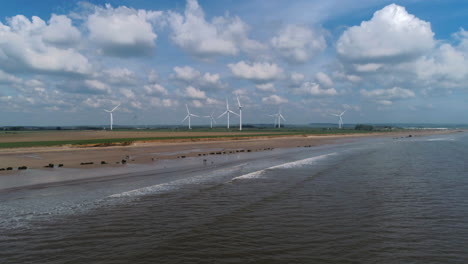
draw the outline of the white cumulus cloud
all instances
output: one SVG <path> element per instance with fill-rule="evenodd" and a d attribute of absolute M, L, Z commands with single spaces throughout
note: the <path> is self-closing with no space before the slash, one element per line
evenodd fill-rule
<path fill-rule="evenodd" d="M 223 88 L 227 85 L 221 82 L 221 78 L 219 74 L 215 73 L 211 73 L 207 72 L 203 74 L 199 71 L 190 66 L 186 66 L 180 67 L 176 66 L 173 70 L 174 70 L 174 74 L 172 76 L 173 79 L 180 81 L 186 84 L 189 84 L 206 89 L 213 89 L 211 88 L 219 89 Z"/>
<path fill-rule="evenodd" d="M 249 26 L 238 17 L 231 17 L 227 16 L 221 17 L 215 17 L 210 23 L 205 19 L 205 15 L 202 9 L 196 0 L 187 0 L 186 8 L 183 15 L 175 12 L 169 12 L 168 21 L 172 30 L 171 37 L 174 43 L 190 54 L 197 57 L 207 58 L 219 55 L 237 55 L 239 51 L 252 52 L 265 48 L 258 42 L 248 38 Z"/>
<path fill-rule="evenodd" d="M 323 51 L 327 46 L 325 39 L 322 33 L 318 31 L 314 31 L 304 26 L 294 25 L 288 25 L 280 30 L 277 35 L 271 39 L 272 46 L 276 49 L 283 58 L 290 62 L 303 63 L 308 61 L 312 57 L 318 53 Z"/>
<path fill-rule="evenodd" d="M 87 58 L 82 55 L 76 50 L 72 48 L 65 48 L 61 46 L 67 42 L 56 35 L 61 34 L 69 34 L 74 35 L 75 31 L 65 16 L 55 17 L 52 18 L 49 25 L 39 17 L 33 16 L 31 20 L 22 15 L 18 15 L 7 19 L 7 24 L 0 23 L 0 66 L 4 71 L 19 72 L 67 73 L 89 74 L 92 68 Z M 69 33 L 62 32 L 63 28 L 71 30 Z M 58 23 L 65 23 L 65 25 L 58 25 Z M 68 44 L 74 41 L 73 37 Z"/>
<path fill-rule="evenodd" d="M 272 104 L 276 105 L 288 103 L 288 99 L 282 97 L 277 95 L 270 95 L 270 96 L 262 98 L 262 103 L 268 104 Z"/>
<path fill-rule="evenodd" d="M 176 66 L 173 70 L 174 70 L 175 74 L 174 73 L 173 78 L 180 80 L 187 81 L 189 82 L 194 80 L 200 77 L 201 73 L 193 68 L 189 66 L 185 66 L 181 67 Z"/>
<path fill-rule="evenodd" d="M 317 82 L 325 87 L 333 87 L 334 85 L 334 83 L 330 77 L 326 74 L 322 72 L 318 72 L 315 77 L 317 81 Z"/>
<path fill-rule="evenodd" d="M 97 80 L 85 80 L 84 83 L 87 88 L 92 91 L 99 93 L 109 93 L 111 90 L 109 86 L 109 85 Z"/>
<path fill-rule="evenodd" d="M 192 86 L 188 86 L 184 91 L 185 98 L 186 97 L 193 99 L 206 99 L 207 97 L 204 91 L 202 91 Z"/>
<path fill-rule="evenodd" d="M 64 15 L 57 15 L 53 14 L 49 20 L 49 24 L 46 28 L 45 26 L 42 37 L 45 42 L 51 44 L 61 47 L 75 46 L 77 43 L 81 41 L 81 33 L 77 28 L 72 25 L 72 20 Z"/>
<path fill-rule="evenodd" d="M 98 45 L 103 54 L 107 55 L 123 57 L 148 55 L 153 53 L 155 48 L 157 35 L 153 30 L 153 24 L 158 23 L 162 15 L 162 11 L 154 11 L 138 10 L 122 6 L 115 8 L 108 4 L 104 8 L 96 7 L 95 12 L 88 17 L 86 24 L 89 31 L 90 39 Z"/>
<path fill-rule="evenodd" d="M 406 89 L 398 87 L 392 87 L 394 88 L 386 89 L 381 89 L 369 90 L 361 89 L 360 92 L 361 95 L 367 98 L 369 98 L 380 104 L 389 106 L 393 104 L 393 101 L 398 100 L 406 99 L 415 97 L 415 93 L 413 91 Z"/>
<path fill-rule="evenodd" d="M 121 85 L 128 85 L 135 84 L 137 81 L 137 77 L 134 72 L 126 68 L 111 68 L 104 71 L 106 79 L 109 83 L 111 83 Z"/>
<path fill-rule="evenodd" d="M 257 84 L 256 87 L 258 90 L 265 92 L 276 92 L 276 91 L 275 87 L 273 83 L 265 83 L 263 84 Z"/>
<path fill-rule="evenodd" d="M 407 12 L 405 8 L 395 4 L 391 4 L 376 12 L 374 14 L 371 20 L 362 22 L 359 26 L 354 26 L 346 30 L 337 41 L 336 48 L 340 57 L 346 60 L 365 63 L 370 62 L 403 61 L 411 60 L 420 56 L 433 48 L 435 42 L 433 38 L 434 34 L 432 31 L 430 23 L 422 20 Z"/>
<path fill-rule="evenodd" d="M 338 94 L 335 88 L 324 88 L 320 86 L 320 84 L 313 82 L 304 82 L 299 88 L 295 88 L 293 91 L 297 94 L 305 95 L 322 96 L 334 96 Z"/>
<path fill-rule="evenodd" d="M 1 70 L 0 71 L 0 83 L 17 83 L 21 81 L 21 79 L 16 77 L 13 75 L 6 73 Z"/>
<path fill-rule="evenodd" d="M 241 61 L 235 64 L 228 64 L 228 66 L 231 70 L 234 75 L 239 78 L 251 80 L 257 82 L 268 82 L 278 78 L 284 72 L 277 64 L 271 63 L 248 63 Z"/>
<path fill-rule="evenodd" d="M 151 95 L 168 95 L 168 93 L 167 89 L 162 86 L 163 85 L 157 84 L 156 83 L 154 84 L 144 85 L 143 88 L 146 93 L 146 94 Z"/>

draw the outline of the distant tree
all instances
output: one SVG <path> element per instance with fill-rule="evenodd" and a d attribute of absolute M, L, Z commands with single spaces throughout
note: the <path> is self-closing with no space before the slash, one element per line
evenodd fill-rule
<path fill-rule="evenodd" d="M 355 130 L 359 130 L 370 131 L 374 130 L 374 127 L 371 125 L 359 124 L 355 126 Z"/>
<path fill-rule="evenodd" d="M 15 127 L 10 127 L 9 130 L 13 131 L 17 131 L 24 130 L 24 127 L 18 126 L 13 126 Z"/>
<path fill-rule="evenodd" d="M 55 130 L 61 130 L 63 129 L 59 126 L 55 128 L 57 129 Z"/>

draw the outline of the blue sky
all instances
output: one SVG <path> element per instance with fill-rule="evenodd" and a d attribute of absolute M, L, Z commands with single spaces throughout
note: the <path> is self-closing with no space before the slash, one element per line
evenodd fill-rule
<path fill-rule="evenodd" d="M 345 123 L 407 122 L 444 123 L 467 123 L 468 43 L 467 21 L 468 3 L 464 1 L 385 1 L 365 0 L 357 2 L 348 0 L 312 1 L 308 0 L 288 1 L 181 0 L 171 1 L 126 0 L 116 1 L 4 1 L 0 10 L 0 125 L 99 125 L 108 123 L 108 115 L 103 111 L 121 103 L 114 116 L 115 124 L 179 124 L 185 115 L 185 103 L 198 115 L 222 114 L 227 97 L 234 109 L 237 94 L 244 105 L 244 119 L 248 124 L 273 122 L 269 116 L 281 108 L 289 124 L 336 122 L 331 114 L 346 110 Z M 194 119 L 193 124 L 209 124 L 209 119 Z"/>

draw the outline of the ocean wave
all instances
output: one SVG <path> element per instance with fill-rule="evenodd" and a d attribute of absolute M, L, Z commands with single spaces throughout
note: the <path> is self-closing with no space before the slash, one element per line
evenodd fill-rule
<path fill-rule="evenodd" d="M 122 198 L 135 197 L 142 196 L 150 194 L 162 193 L 171 191 L 176 190 L 185 185 L 192 184 L 201 184 L 209 181 L 214 178 L 223 176 L 241 168 L 242 168 L 243 164 L 238 165 L 230 168 L 226 168 L 219 170 L 215 170 L 208 174 L 204 174 L 182 179 L 169 182 L 144 187 L 120 193 L 107 196 L 107 198 Z"/>
<path fill-rule="evenodd" d="M 435 138 L 427 139 L 424 141 L 455 141 L 455 140 L 454 138 L 450 138 L 444 137 L 446 138 Z"/>
<path fill-rule="evenodd" d="M 264 170 L 261 170 L 253 172 L 236 177 L 231 180 L 249 179 L 258 178 L 264 173 L 266 169 L 262 169 Z"/>
<path fill-rule="evenodd" d="M 177 188 L 177 184 L 174 182 L 170 183 L 167 183 L 149 186 L 141 188 L 112 195 L 108 196 L 108 198 L 119 198 L 130 197 L 141 196 L 152 193 L 156 193 L 169 191 L 173 190 Z"/>
<path fill-rule="evenodd" d="M 268 170 L 279 169 L 283 169 L 296 168 L 314 164 L 318 161 L 337 154 L 336 152 L 332 153 L 331 153 L 313 157 L 308 158 L 296 161 L 284 163 L 285 164 L 276 165 L 268 168 L 253 172 L 233 178 L 232 180 L 253 179 L 262 177 L 264 173 Z"/>

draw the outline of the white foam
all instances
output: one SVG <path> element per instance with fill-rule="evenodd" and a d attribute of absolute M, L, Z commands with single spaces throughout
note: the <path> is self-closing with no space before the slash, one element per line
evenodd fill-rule
<path fill-rule="evenodd" d="M 204 174 L 182 179 L 169 182 L 140 188 L 108 196 L 107 198 L 119 198 L 134 197 L 143 196 L 148 194 L 152 194 L 163 193 L 171 191 L 176 190 L 185 185 L 192 184 L 200 184 L 209 181 L 213 178 L 222 176 L 231 173 L 236 170 L 240 169 L 244 165 L 240 165 L 234 166 L 228 169 L 226 168 L 219 170 L 212 171 L 210 174 Z"/>
<path fill-rule="evenodd" d="M 158 184 L 141 188 L 112 195 L 108 196 L 108 198 L 114 198 L 135 197 L 150 194 L 162 193 L 175 190 L 180 188 L 181 186 L 189 184 L 198 184 L 208 180 L 211 177 L 204 175 L 201 175 L 193 177 L 172 181 L 173 182 Z"/>
<path fill-rule="evenodd" d="M 314 164 L 314 163 L 318 161 L 326 158 L 333 155 L 336 155 L 336 153 L 329 153 L 331 154 L 326 154 L 314 157 L 312 157 L 301 160 L 290 162 L 274 166 L 261 170 L 253 172 L 233 178 L 232 180 L 253 179 L 257 178 L 261 178 L 267 170 L 279 169 L 283 169 L 296 168 Z"/>
<path fill-rule="evenodd" d="M 247 174 L 236 177 L 231 180 L 251 179 L 262 177 L 260 176 L 266 171 L 264 170 L 261 170 L 253 172 Z"/>
<path fill-rule="evenodd" d="M 330 156 L 336 155 L 336 153 L 329 153 L 331 154 L 326 154 L 314 157 L 308 158 L 301 160 L 286 163 L 268 168 L 269 169 L 280 169 L 295 168 L 313 164 L 317 161 L 324 159 Z"/>
<path fill-rule="evenodd" d="M 145 187 L 121 193 L 108 196 L 108 198 L 116 198 L 131 197 L 140 196 L 151 193 L 155 193 L 164 192 L 172 190 L 176 188 L 176 186 L 166 183 L 165 184 L 161 184 L 150 186 Z"/>
<path fill-rule="evenodd" d="M 455 141 L 455 139 L 453 138 L 449 138 L 445 137 L 447 138 L 436 138 L 426 139 L 426 141 Z"/>
<path fill-rule="evenodd" d="M 224 169 L 214 171 L 208 175 L 200 175 L 188 178 L 177 180 L 171 182 L 153 185 L 124 192 L 108 196 L 107 198 L 117 198 L 136 197 L 145 195 L 150 194 L 162 193 L 172 191 L 177 189 L 185 185 L 190 184 L 199 184 L 207 181 L 211 178 L 220 176 L 233 171 L 234 170 L 238 169 L 242 166 L 240 165 L 234 167 L 229 170 Z M 318 161 L 326 158 L 333 155 L 336 155 L 336 153 L 331 153 L 313 157 L 312 157 L 301 160 L 290 162 L 274 166 L 264 169 L 253 172 L 233 178 L 232 181 L 236 180 L 249 179 L 261 178 L 265 171 L 269 170 L 278 169 L 284 169 L 295 168 L 313 164 Z"/>

